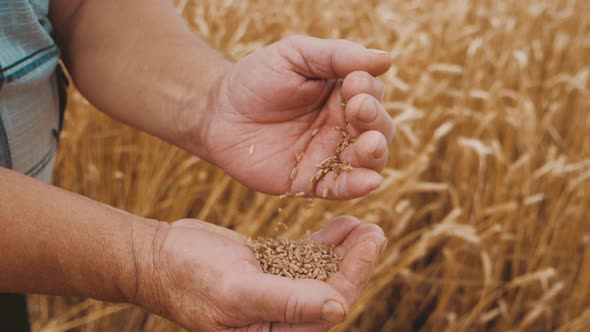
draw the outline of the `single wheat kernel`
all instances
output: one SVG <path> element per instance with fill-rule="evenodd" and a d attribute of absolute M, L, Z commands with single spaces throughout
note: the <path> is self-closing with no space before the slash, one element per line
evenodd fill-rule
<path fill-rule="evenodd" d="M 292 180 L 296 177 L 297 173 L 297 169 L 295 166 L 291 171 L 290 175 L 290 179 Z"/>
<path fill-rule="evenodd" d="M 298 197 L 302 197 L 306 194 L 303 192 L 299 192 L 294 195 L 294 197 L 300 198 Z"/>
<path fill-rule="evenodd" d="M 249 152 L 248 152 L 250 156 L 254 153 L 255 145 L 256 144 L 252 144 L 249 148 Z"/>
<path fill-rule="evenodd" d="M 317 128 L 313 130 L 311 134 L 311 137 L 315 137 L 317 134 L 319 130 L 319 128 Z"/>
<path fill-rule="evenodd" d="M 328 187 L 325 187 L 322 192 L 322 196 L 324 199 L 328 197 L 329 189 Z"/>
<path fill-rule="evenodd" d="M 297 162 L 300 162 L 303 156 L 303 152 L 297 152 L 296 154 L 296 158 Z"/>

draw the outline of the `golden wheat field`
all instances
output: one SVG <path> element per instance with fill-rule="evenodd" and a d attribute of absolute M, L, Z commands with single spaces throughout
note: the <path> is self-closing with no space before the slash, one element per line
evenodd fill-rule
<path fill-rule="evenodd" d="M 283 236 L 297 238 L 324 225 L 333 215 L 350 214 L 383 227 L 390 243 L 375 269 L 371 281 L 339 331 L 590 331 L 590 0 L 411 0 L 271 0 L 175 1 L 179 11 L 197 34 L 235 61 L 255 49 L 295 33 L 328 38 L 345 38 L 390 52 L 394 60 L 393 68 L 381 78 L 386 87 L 385 106 L 398 125 L 382 187 L 365 198 L 339 202 L 315 201 L 313 208 L 306 208 L 304 199 L 281 200 L 248 190 L 212 166 L 180 150 L 108 119 L 71 90 L 54 181 L 56 185 L 143 216 L 171 221 L 185 217 L 197 218 L 237 230 L 248 236 Z M 30 296 L 30 306 L 35 331 L 179 331 L 177 326 L 137 308 L 82 299 Z M 277 213 L 279 206 L 289 215 L 284 219 Z"/>

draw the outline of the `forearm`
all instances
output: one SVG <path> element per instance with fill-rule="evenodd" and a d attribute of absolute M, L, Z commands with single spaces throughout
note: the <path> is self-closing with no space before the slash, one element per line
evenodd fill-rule
<path fill-rule="evenodd" d="M 69 0 L 53 0 L 50 13 L 55 29 L 55 33 L 76 86 L 90 102 L 114 118 L 192 151 L 199 142 L 188 141 L 200 138 L 186 134 L 202 123 L 205 111 L 213 103 L 215 87 L 225 69 L 230 63 L 193 34 L 176 12 L 169 0 L 81 0 L 77 2 Z"/>
<path fill-rule="evenodd" d="M 12 171 L 0 167 L 0 181 L 3 185 L 0 194 L 0 292 L 16 292 L 82 296 L 117 302 L 124 301 L 133 301 L 136 296 L 136 263 L 150 255 L 149 241 L 158 226 L 157 222 L 143 219 L 75 194 L 42 183 Z"/>

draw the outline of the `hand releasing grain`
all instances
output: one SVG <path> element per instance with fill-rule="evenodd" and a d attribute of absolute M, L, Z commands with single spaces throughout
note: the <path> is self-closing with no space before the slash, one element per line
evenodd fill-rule
<path fill-rule="evenodd" d="M 298 241 L 259 237 L 255 240 L 248 241 L 248 245 L 253 252 L 261 267 L 265 273 L 287 277 L 291 279 L 314 279 L 325 281 L 334 273 L 338 271 L 338 265 L 343 259 L 334 253 L 333 248 L 320 243 L 304 240 Z"/>
<path fill-rule="evenodd" d="M 318 182 L 327 174 L 333 171 L 337 178 L 341 173 L 350 171 L 354 169 L 351 163 L 347 161 L 342 161 L 340 158 L 341 153 L 351 144 L 355 143 L 356 138 L 352 137 L 346 130 L 338 126 L 333 126 L 332 129 L 339 131 L 342 137 L 337 146 L 334 156 L 325 159 L 320 164 L 316 165 L 317 171 L 315 176 L 310 179 L 310 190 L 313 194 L 316 190 Z M 327 199 L 327 192 L 325 196 L 323 191 L 322 197 Z"/>

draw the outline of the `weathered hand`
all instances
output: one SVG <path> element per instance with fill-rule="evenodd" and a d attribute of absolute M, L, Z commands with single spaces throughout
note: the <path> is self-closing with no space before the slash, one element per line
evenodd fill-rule
<path fill-rule="evenodd" d="M 221 80 L 215 105 L 199 131 L 199 141 L 204 143 L 205 158 L 215 163 L 240 182 L 259 191 L 272 194 L 304 192 L 308 197 L 324 197 L 334 199 L 345 199 L 363 196 L 381 184 L 380 171 L 384 168 L 388 155 L 388 144 L 393 137 L 394 127 L 392 120 L 380 104 L 384 91 L 382 83 L 374 77 L 387 71 L 392 61 L 386 52 L 370 50 L 352 42 L 343 40 L 325 40 L 301 36 L 287 38 L 256 51 L 228 69 Z M 350 162 L 355 169 L 337 176 L 336 172 L 329 172 L 314 186 L 310 182 L 317 172 L 316 165 L 334 155 L 342 135 L 334 126 L 345 128 L 356 141 L 348 146 L 340 155 L 341 162 Z"/>
<path fill-rule="evenodd" d="M 204 331 L 326 331 L 336 323 L 341 322 L 366 282 L 379 253 L 386 244 L 382 229 L 373 225 L 362 225 L 353 217 L 338 217 L 324 229 L 311 235 L 311 239 L 335 246 L 336 253 L 345 258 L 340 264 L 340 272 L 334 274 L 327 283 L 315 280 L 295 280 L 263 273 L 243 237 L 233 231 L 195 220 L 182 220 L 167 226 L 162 224 L 153 242 L 153 257 L 138 266 L 139 283 L 137 303 L 154 312 L 162 315 L 191 330 Z"/>

